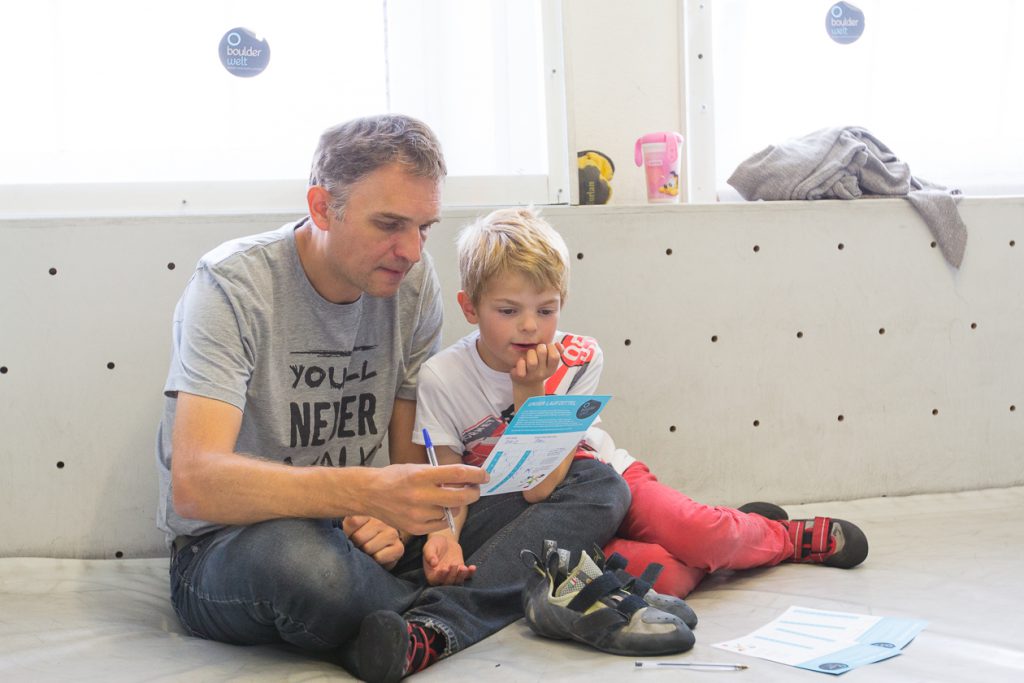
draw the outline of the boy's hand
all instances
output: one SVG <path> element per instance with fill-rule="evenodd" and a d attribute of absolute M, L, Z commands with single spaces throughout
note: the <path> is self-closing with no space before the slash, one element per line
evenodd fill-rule
<path fill-rule="evenodd" d="M 556 342 L 549 344 L 538 344 L 534 349 L 530 349 L 523 358 L 519 359 L 510 373 L 513 384 L 526 385 L 541 384 L 555 372 L 559 364 L 563 348 L 562 344 Z"/>
<path fill-rule="evenodd" d="M 423 566 L 429 585 L 458 585 L 471 578 L 477 569 L 475 565 L 465 566 L 463 552 L 461 546 L 455 538 L 448 532 L 440 532 L 429 535 L 423 549 Z"/>
<path fill-rule="evenodd" d="M 389 571 L 394 568 L 404 553 L 405 548 L 398 530 L 373 517 L 349 515 L 342 520 L 342 530 L 355 546 L 370 556 L 384 568 Z"/>

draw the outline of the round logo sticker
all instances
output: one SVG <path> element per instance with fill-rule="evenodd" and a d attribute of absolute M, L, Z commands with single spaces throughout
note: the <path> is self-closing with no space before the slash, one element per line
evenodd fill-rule
<path fill-rule="evenodd" d="M 579 419 L 585 419 L 596 412 L 603 405 L 598 401 L 592 399 L 586 401 L 580 405 L 576 413 L 576 417 Z"/>
<path fill-rule="evenodd" d="M 270 54 L 268 42 L 257 37 L 255 33 L 245 28 L 239 27 L 227 32 L 220 41 L 219 50 L 219 57 L 222 64 L 231 74 L 240 77 L 251 77 L 259 75 L 268 65 Z"/>
<path fill-rule="evenodd" d="M 826 17 L 826 29 L 830 38 L 839 44 L 849 44 L 860 38 L 864 30 L 864 14 L 860 9 L 844 1 L 831 6 Z"/>

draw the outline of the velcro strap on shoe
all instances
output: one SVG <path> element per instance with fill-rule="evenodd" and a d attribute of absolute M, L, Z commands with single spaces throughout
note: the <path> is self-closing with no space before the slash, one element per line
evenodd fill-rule
<path fill-rule="evenodd" d="M 629 577 L 623 587 L 634 595 L 641 597 L 645 596 L 652 588 L 663 568 L 660 563 L 650 563 L 639 577 Z"/>
<path fill-rule="evenodd" d="M 614 609 L 600 609 L 582 617 L 574 622 L 569 629 L 584 642 L 596 645 L 603 645 L 605 640 L 612 634 L 628 622 L 628 618 Z"/>
<path fill-rule="evenodd" d="M 628 563 L 627 559 L 619 553 L 615 552 L 605 560 L 605 568 L 613 571 L 625 569 Z"/>
<path fill-rule="evenodd" d="M 832 548 L 830 548 L 831 536 L 831 519 L 827 517 L 815 517 L 813 529 L 811 530 L 810 549 L 810 558 L 816 561 L 822 561 Z"/>
<path fill-rule="evenodd" d="M 659 563 L 650 563 L 639 577 L 635 577 L 627 573 L 624 568 L 627 561 L 616 552 L 608 561 L 607 565 L 608 569 L 616 570 L 619 577 L 623 583 L 623 588 L 633 594 L 642 597 L 648 593 L 652 588 L 664 566 Z M 613 561 L 616 557 L 621 558 L 622 562 L 621 566 L 613 566 Z"/>
<path fill-rule="evenodd" d="M 793 520 L 788 523 L 789 534 L 794 546 L 793 555 L 793 560 L 799 562 L 821 562 L 826 559 L 831 551 L 831 530 L 832 520 L 828 517 L 814 517 L 813 526 L 809 531 L 806 527 L 807 520 Z"/>
<path fill-rule="evenodd" d="M 803 557 L 803 540 L 805 524 L 805 520 L 791 520 L 787 526 L 793 545 L 793 555 L 792 559 L 799 562 Z"/>
<path fill-rule="evenodd" d="M 651 590 L 651 584 L 648 583 L 637 577 L 627 577 L 625 581 L 623 588 L 632 594 L 641 597 L 647 594 L 647 592 Z"/>
<path fill-rule="evenodd" d="M 620 580 L 611 572 L 607 572 L 589 582 L 568 604 L 566 608 L 579 612 L 583 612 L 603 597 L 620 589 L 622 584 Z"/>
<path fill-rule="evenodd" d="M 663 569 L 663 565 L 659 563 L 650 563 L 645 569 L 639 578 L 645 582 L 652 586 L 655 582 Z"/>
<path fill-rule="evenodd" d="M 634 613 L 641 609 L 648 607 L 647 603 L 639 596 L 631 594 L 626 594 L 623 599 L 615 604 L 614 609 L 628 618 Z"/>

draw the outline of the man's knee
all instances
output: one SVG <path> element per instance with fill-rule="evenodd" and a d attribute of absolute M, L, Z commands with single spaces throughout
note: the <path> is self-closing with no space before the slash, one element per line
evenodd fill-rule
<path fill-rule="evenodd" d="M 230 552 L 240 564 L 249 566 L 256 582 L 269 587 L 286 585 L 298 589 L 304 588 L 315 594 L 337 594 L 351 587 L 352 583 L 348 576 L 358 561 L 354 553 L 358 552 L 340 530 L 325 521 L 302 519 L 278 519 L 253 525 L 242 531 Z"/>
<path fill-rule="evenodd" d="M 331 635 L 326 641 L 337 642 L 337 638 L 349 637 L 363 616 L 376 609 L 394 609 L 405 604 L 408 599 L 404 585 L 352 544 L 342 531 L 328 523 L 315 520 L 277 520 L 252 526 L 253 542 L 247 544 L 253 585 L 273 604 L 280 615 L 289 615 L 302 621 L 309 619 L 322 624 L 320 630 Z M 329 615 L 335 615 L 339 623 L 326 627 L 321 623 Z"/>

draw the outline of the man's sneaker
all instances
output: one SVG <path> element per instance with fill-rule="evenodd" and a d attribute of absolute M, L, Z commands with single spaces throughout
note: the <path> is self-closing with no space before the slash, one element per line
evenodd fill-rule
<path fill-rule="evenodd" d="M 789 519 L 786 511 L 776 504 L 765 502 L 750 502 L 739 507 L 738 511 L 750 514 L 757 514 L 771 520 L 780 521 L 784 521 Z"/>
<path fill-rule="evenodd" d="M 614 553 L 606 559 L 599 547 L 593 551 L 595 562 L 601 569 L 614 571 L 623 582 L 624 589 L 640 597 L 650 606 L 678 617 L 691 629 L 695 628 L 698 622 L 697 616 L 693 609 L 681 598 L 671 595 L 657 593 L 652 587 L 663 568 L 660 563 L 650 563 L 639 577 L 631 575 L 626 571 L 628 560 L 619 553 Z"/>
<path fill-rule="evenodd" d="M 444 638 L 440 633 L 417 622 L 406 621 L 399 613 L 384 610 L 371 613 L 363 619 L 358 636 L 356 657 L 359 677 L 370 683 L 395 683 L 404 677 L 425 669 L 440 657 L 444 649 Z"/>
<path fill-rule="evenodd" d="M 528 579 L 523 592 L 523 606 L 527 623 L 534 632 L 544 637 L 561 640 L 574 640 L 608 653 L 629 656 L 658 656 L 685 652 L 693 647 L 695 639 L 691 630 L 679 618 L 647 605 L 642 599 L 622 588 L 622 582 L 613 571 L 602 571 L 586 553 L 582 553 L 578 564 L 561 580 L 559 569 L 559 549 L 547 541 L 541 558 L 528 549 L 521 552 L 522 558 L 531 560 L 535 574 Z"/>
<path fill-rule="evenodd" d="M 794 546 L 793 562 L 818 563 L 833 567 L 850 568 L 857 566 L 866 559 L 868 552 L 868 543 L 866 537 L 859 527 L 844 520 L 825 517 L 816 517 L 812 519 L 784 521 Z"/>

